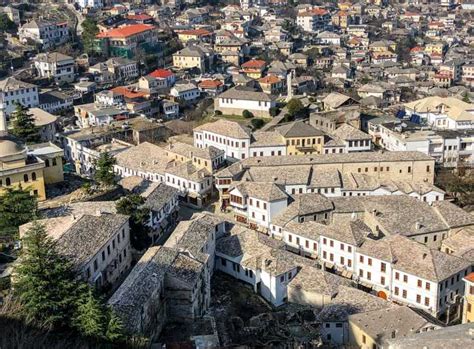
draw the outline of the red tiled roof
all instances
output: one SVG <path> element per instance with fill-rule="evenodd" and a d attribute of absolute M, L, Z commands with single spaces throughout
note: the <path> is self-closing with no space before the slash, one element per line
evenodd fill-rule
<path fill-rule="evenodd" d="M 133 24 L 135 25 L 130 25 L 113 29 L 106 32 L 100 33 L 95 37 L 99 38 L 124 38 L 138 34 L 150 30 L 155 29 L 155 26 L 146 24 Z"/>
<path fill-rule="evenodd" d="M 259 79 L 258 81 L 261 83 L 268 84 L 277 83 L 281 81 L 281 79 L 276 76 L 273 75 L 269 75 Z"/>
<path fill-rule="evenodd" d="M 474 272 L 472 272 L 466 276 L 465 279 L 470 282 L 473 282 L 474 284 Z"/>
<path fill-rule="evenodd" d="M 409 51 L 414 52 L 419 52 L 424 50 L 423 48 L 419 46 L 416 46 L 414 47 Z"/>
<path fill-rule="evenodd" d="M 147 95 L 146 93 L 137 91 L 132 91 L 127 88 L 123 86 L 119 86 L 112 89 L 112 91 L 118 94 L 120 94 L 127 98 L 131 98 L 129 99 L 144 97 Z"/>
<path fill-rule="evenodd" d="M 156 69 L 156 70 L 149 74 L 149 76 L 156 78 L 166 78 L 170 77 L 174 75 L 174 73 L 169 70 L 165 69 Z"/>
<path fill-rule="evenodd" d="M 178 32 L 178 34 L 189 35 L 204 36 L 211 35 L 211 32 L 208 31 L 204 29 L 197 29 L 193 30 L 185 30 Z"/>
<path fill-rule="evenodd" d="M 262 60 L 257 60 L 253 59 L 253 60 L 248 61 L 242 64 L 241 67 L 244 68 L 261 68 L 265 66 L 266 64 L 266 62 Z"/>
<path fill-rule="evenodd" d="M 328 14 L 328 11 L 324 9 L 320 8 L 316 8 L 305 11 L 299 14 L 299 16 L 322 16 Z"/>
<path fill-rule="evenodd" d="M 223 84 L 221 81 L 217 80 L 202 80 L 204 81 L 200 82 L 198 86 L 201 88 L 216 88 L 223 85 Z"/>
<path fill-rule="evenodd" d="M 137 15 L 129 15 L 128 14 L 127 19 L 132 20 L 137 20 L 141 21 L 153 19 L 154 18 L 146 14 L 139 14 Z"/>

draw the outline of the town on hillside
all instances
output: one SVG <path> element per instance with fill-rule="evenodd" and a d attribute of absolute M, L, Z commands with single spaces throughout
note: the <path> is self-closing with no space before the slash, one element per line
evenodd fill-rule
<path fill-rule="evenodd" d="M 414 349 L 469 349 L 474 344 L 474 0 L 41 0 L 0 0 L 0 348 L 141 348 Z"/>

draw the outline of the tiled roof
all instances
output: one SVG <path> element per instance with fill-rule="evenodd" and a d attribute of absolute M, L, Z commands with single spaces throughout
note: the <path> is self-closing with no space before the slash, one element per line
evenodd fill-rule
<path fill-rule="evenodd" d="M 166 78 L 170 77 L 174 75 L 174 73 L 169 70 L 165 69 L 156 69 L 156 70 L 149 74 L 149 76 L 151 76 L 155 78 Z"/>
<path fill-rule="evenodd" d="M 241 65 L 242 68 L 262 68 L 266 66 L 266 62 L 262 60 L 259 60 L 253 59 L 251 60 L 246 62 Z"/>
<path fill-rule="evenodd" d="M 155 29 L 156 27 L 152 25 L 144 24 L 133 24 L 135 25 L 130 25 L 109 30 L 109 31 L 97 34 L 97 38 L 126 38 L 143 32 Z"/>

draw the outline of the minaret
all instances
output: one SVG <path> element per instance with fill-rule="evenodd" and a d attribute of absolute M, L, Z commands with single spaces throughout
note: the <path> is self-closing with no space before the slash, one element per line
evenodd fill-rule
<path fill-rule="evenodd" d="M 3 97 L 0 101 L 0 137 L 4 137 L 4 136 L 8 135 L 7 124 L 6 114 L 5 114 L 4 110 Z"/>
<path fill-rule="evenodd" d="M 287 75 L 287 96 L 286 100 L 287 102 L 291 100 L 293 96 L 292 83 L 292 81 L 294 70 L 291 70 Z"/>

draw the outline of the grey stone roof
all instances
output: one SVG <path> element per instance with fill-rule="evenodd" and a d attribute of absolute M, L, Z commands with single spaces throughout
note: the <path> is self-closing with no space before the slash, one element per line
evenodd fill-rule
<path fill-rule="evenodd" d="M 324 135 L 324 133 L 310 125 L 305 123 L 301 121 L 296 121 L 276 128 L 276 131 L 280 133 L 283 137 L 287 138 L 296 137 L 313 137 L 320 136 Z"/>
<path fill-rule="evenodd" d="M 119 153 L 115 156 L 117 165 L 146 172 L 160 173 L 163 174 L 170 165 L 170 161 L 166 155 L 164 149 L 156 145 L 146 142 L 144 142 L 123 151 Z"/>
<path fill-rule="evenodd" d="M 285 191 L 280 188 L 274 183 L 247 182 L 240 182 L 234 186 L 241 193 L 244 195 L 264 201 L 269 202 L 277 201 L 282 200 L 287 200 L 288 196 Z"/>
<path fill-rule="evenodd" d="M 438 201 L 433 203 L 433 206 L 438 213 L 442 218 L 449 228 L 453 228 L 471 225 L 474 225 L 474 215 L 470 214 L 448 201 Z"/>
<path fill-rule="evenodd" d="M 224 98 L 242 100 L 259 101 L 263 101 L 268 102 L 272 101 L 272 97 L 266 93 L 248 89 L 241 86 L 237 86 L 225 91 L 217 96 L 217 98 Z"/>
<path fill-rule="evenodd" d="M 37 86 L 32 84 L 23 82 L 12 77 L 9 77 L 5 79 L 0 81 L 0 91 L 4 92 L 9 91 L 14 91 L 18 89 L 27 88 L 36 88 Z"/>
<path fill-rule="evenodd" d="M 408 307 L 404 306 L 399 307 L 395 307 L 356 314 L 349 316 L 349 321 L 356 326 L 362 331 L 375 340 L 381 346 L 385 346 L 388 339 L 393 338 L 402 338 L 418 332 L 424 327 L 431 324 L 426 319 Z"/>
<path fill-rule="evenodd" d="M 242 125 L 239 123 L 222 119 L 218 119 L 218 120 L 212 123 L 207 123 L 197 127 L 193 130 L 198 131 L 205 131 L 215 133 L 217 134 L 239 139 L 249 139 L 251 134 L 250 129 L 246 126 Z"/>
<path fill-rule="evenodd" d="M 343 124 L 334 131 L 332 132 L 332 136 L 348 141 L 349 140 L 371 140 L 371 136 L 364 132 L 348 124 Z"/>
<path fill-rule="evenodd" d="M 408 348 L 415 349 L 421 349 L 425 348 L 434 349 L 443 349 L 447 348 L 454 349 L 465 349 L 471 347 L 473 342 L 474 323 L 466 323 L 466 324 L 451 326 L 433 331 L 412 334 L 402 338 L 388 339 L 389 347 L 391 349 L 404 349 Z"/>
<path fill-rule="evenodd" d="M 128 222 L 129 217 L 124 215 L 114 214 L 103 214 L 99 216 L 85 215 L 78 219 L 58 240 L 58 246 L 59 252 L 70 258 L 79 267 L 87 263 L 114 235 L 118 233 L 121 227 Z"/>
<path fill-rule="evenodd" d="M 150 210 L 158 212 L 175 197 L 177 196 L 179 191 L 175 188 L 168 186 L 164 183 L 160 183 L 147 197 L 145 202 L 143 206 L 150 209 Z"/>
<path fill-rule="evenodd" d="M 57 52 L 51 52 L 49 53 L 42 53 L 38 54 L 35 58 L 36 61 L 40 62 L 55 63 L 68 60 L 73 60 L 73 57 Z"/>

